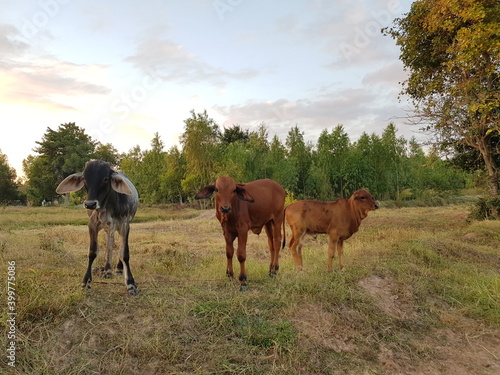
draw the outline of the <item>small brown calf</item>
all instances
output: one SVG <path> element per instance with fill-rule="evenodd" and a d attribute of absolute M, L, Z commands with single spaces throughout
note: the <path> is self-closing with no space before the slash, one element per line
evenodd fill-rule
<path fill-rule="evenodd" d="M 360 189 L 353 193 L 349 199 L 340 198 L 333 202 L 326 202 L 310 200 L 304 200 L 298 201 L 290 205 L 285 208 L 285 218 L 292 230 L 292 234 L 289 245 L 297 270 L 301 271 L 303 267 L 302 256 L 302 240 L 306 234 L 328 234 L 329 238 L 328 255 L 328 271 L 332 271 L 332 263 L 336 249 L 339 257 L 339 269 L 343 268 L 342 260 L 343 242 L 352 236 L 358 230 L 362 220 L 367 217 L 369 211 L 379 208 L 372 195 L 366 190 Z M 283 230 L 285 233 L 285 226 L 283 222 Z M 282 246 L 285 247 L 285 239 Z"/>

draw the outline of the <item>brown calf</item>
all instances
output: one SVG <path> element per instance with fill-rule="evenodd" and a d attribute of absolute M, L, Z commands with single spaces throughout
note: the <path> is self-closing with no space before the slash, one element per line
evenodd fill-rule
<path fill-rule="evenodd" d="M 214 184 L 203 187 L 194 198 L 199 199 L 209 198 L 215 193 L 216 216 L 221 224 L 222 230 L 226 245 L 227 267 L 226 272 L 229 277 L 233 278 L 233 267 L 232 260 L 234 253 L 233 241 L 238 237 L 237 257 L 240 263 L 240 273 L 239 278 L 242 290 L 246 289 L 246 275 L 245 266 L 247 237 L 250 230 L 256 234 L 260 234 L 264 226 L 267 235 L 270 252 L 270 264 L 269 275 L 274 278 L 279 267 L 278 260 L 281 243 L 281 226 L 284 220 L 284 204 L 286 193 L 282 186 L 270 179 L 257 180 L 243 184 L 237 184 L 232 177 L 219 177 Z"/>
<path fill-rule="evenodd" d="M 292 231 L 291 239 L 289 245 L 297 270 L 301 271 L 303 266 L 302 259 L 302 243 L 303 237 L 307 234 L 328 234 L 329 238 L 328 257 L 328 271 L 332 271 L 332 261 L 337 250 L 339 258 L 339 269 L 343 268 L 342 260 L 343 242 L 352 236 L 358 230 L 362 220 L 367 216 L 369 211 L 379 208 L 373 197 L 367 190 L 362 189 L 355 191 L 349 199 L 340 198 L 333 202 L 326 202 L 310 200 L 304 200 L 298 201 L 286 207 L 285 212 L 285 217 Z M 283 248 L 285 245 L 285 241 L 283 241 Z"/>

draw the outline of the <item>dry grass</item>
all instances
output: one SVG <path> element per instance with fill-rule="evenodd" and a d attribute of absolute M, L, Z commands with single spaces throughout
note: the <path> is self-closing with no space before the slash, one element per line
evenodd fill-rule
<path fill-rule="evenodd" d="M 121 278 L 94 280 L 92 292 L 84 294 L 79 287 L 86 265 L 88 244 L 85 211 L 79 207 L 5 208 L 0 210 L 1 284 L 6 286 L 7 261 L 16 261 L 17 322 L 16 365 L 9 373 L 22 374 L 407 374 L 497 374 L 500 370 L 500 221 L 467 223 L 468 206 L 433 208 L 382 209 L 369 215 L 358 232 L 345 245 L 345 271 L 326 272 L 326 237 L 309 238 L 304 250 L 304 271 L 297 274 L 287 248 L 282 253 L 278 278 L 270 279 L 267 274 L 269 260 L 265 235 L 250 235 L 247 266 L 250 290 L 240 293 L 237 283 L 226 280 L 224 246 L 219 224 L 211 212 L 142 206 L 130 233 L 131 267 L 140 290 L 137 297 L 129 296 Z M 7 314 L 3 308 L 1 324 L 6 327 Z M 8 369 L 6 356 L 2 353 L 1 366 Z"/>

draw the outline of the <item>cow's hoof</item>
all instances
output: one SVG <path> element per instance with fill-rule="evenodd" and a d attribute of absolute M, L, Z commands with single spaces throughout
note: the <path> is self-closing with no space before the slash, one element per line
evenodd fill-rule
<path fill-rule="evenodd" d="M 128 285 L 128 290 L 131 295 L 138 295 L 139 293 L 139 292 L 138 288 L 134 285 Z"/>
<path fill-rule="evenodd" d="M 123 271 L 121 270 L 117 270 L 115 273 L 116 276 L 122 276 L 123 275 Z"/>
<path fill-rule="evenodd" d="M 243 292 L 248 290 L 248 286 L 246 285 L 241 285 L 240 288 L 240 292 Z"/>
<path fill-rule="evenodd" d="M 269 277 L 275 279 L 277 276 L 277 274 L 275 273 L 270 272 L 269 275 Z"/>
<path fill-rule="evenodd" d="M 103 267 L 96 267 L 98 268 L 93 268 L 92 273 L 95 275 L 105 279 L 109 279 L 112 278 L 112 274 L 110 270 Z"/>
<path fill-rule="evenodd" d="M 90 293 L 91 289 L 91 285 L 89 283 L 87 284 L 82 284 L 81 288 L 83 292 Z"/>

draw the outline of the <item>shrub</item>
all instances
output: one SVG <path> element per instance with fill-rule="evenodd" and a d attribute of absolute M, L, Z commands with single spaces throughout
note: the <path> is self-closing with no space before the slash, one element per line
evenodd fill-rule
<path fill-rule="evenodd" d="M 473 207 L 469 216 L 470 219 L 477 220 L 487 220 L 496 219 L 500 218 L 500 197 L 495 197 L 491 198 L 480 198 Z"/>

